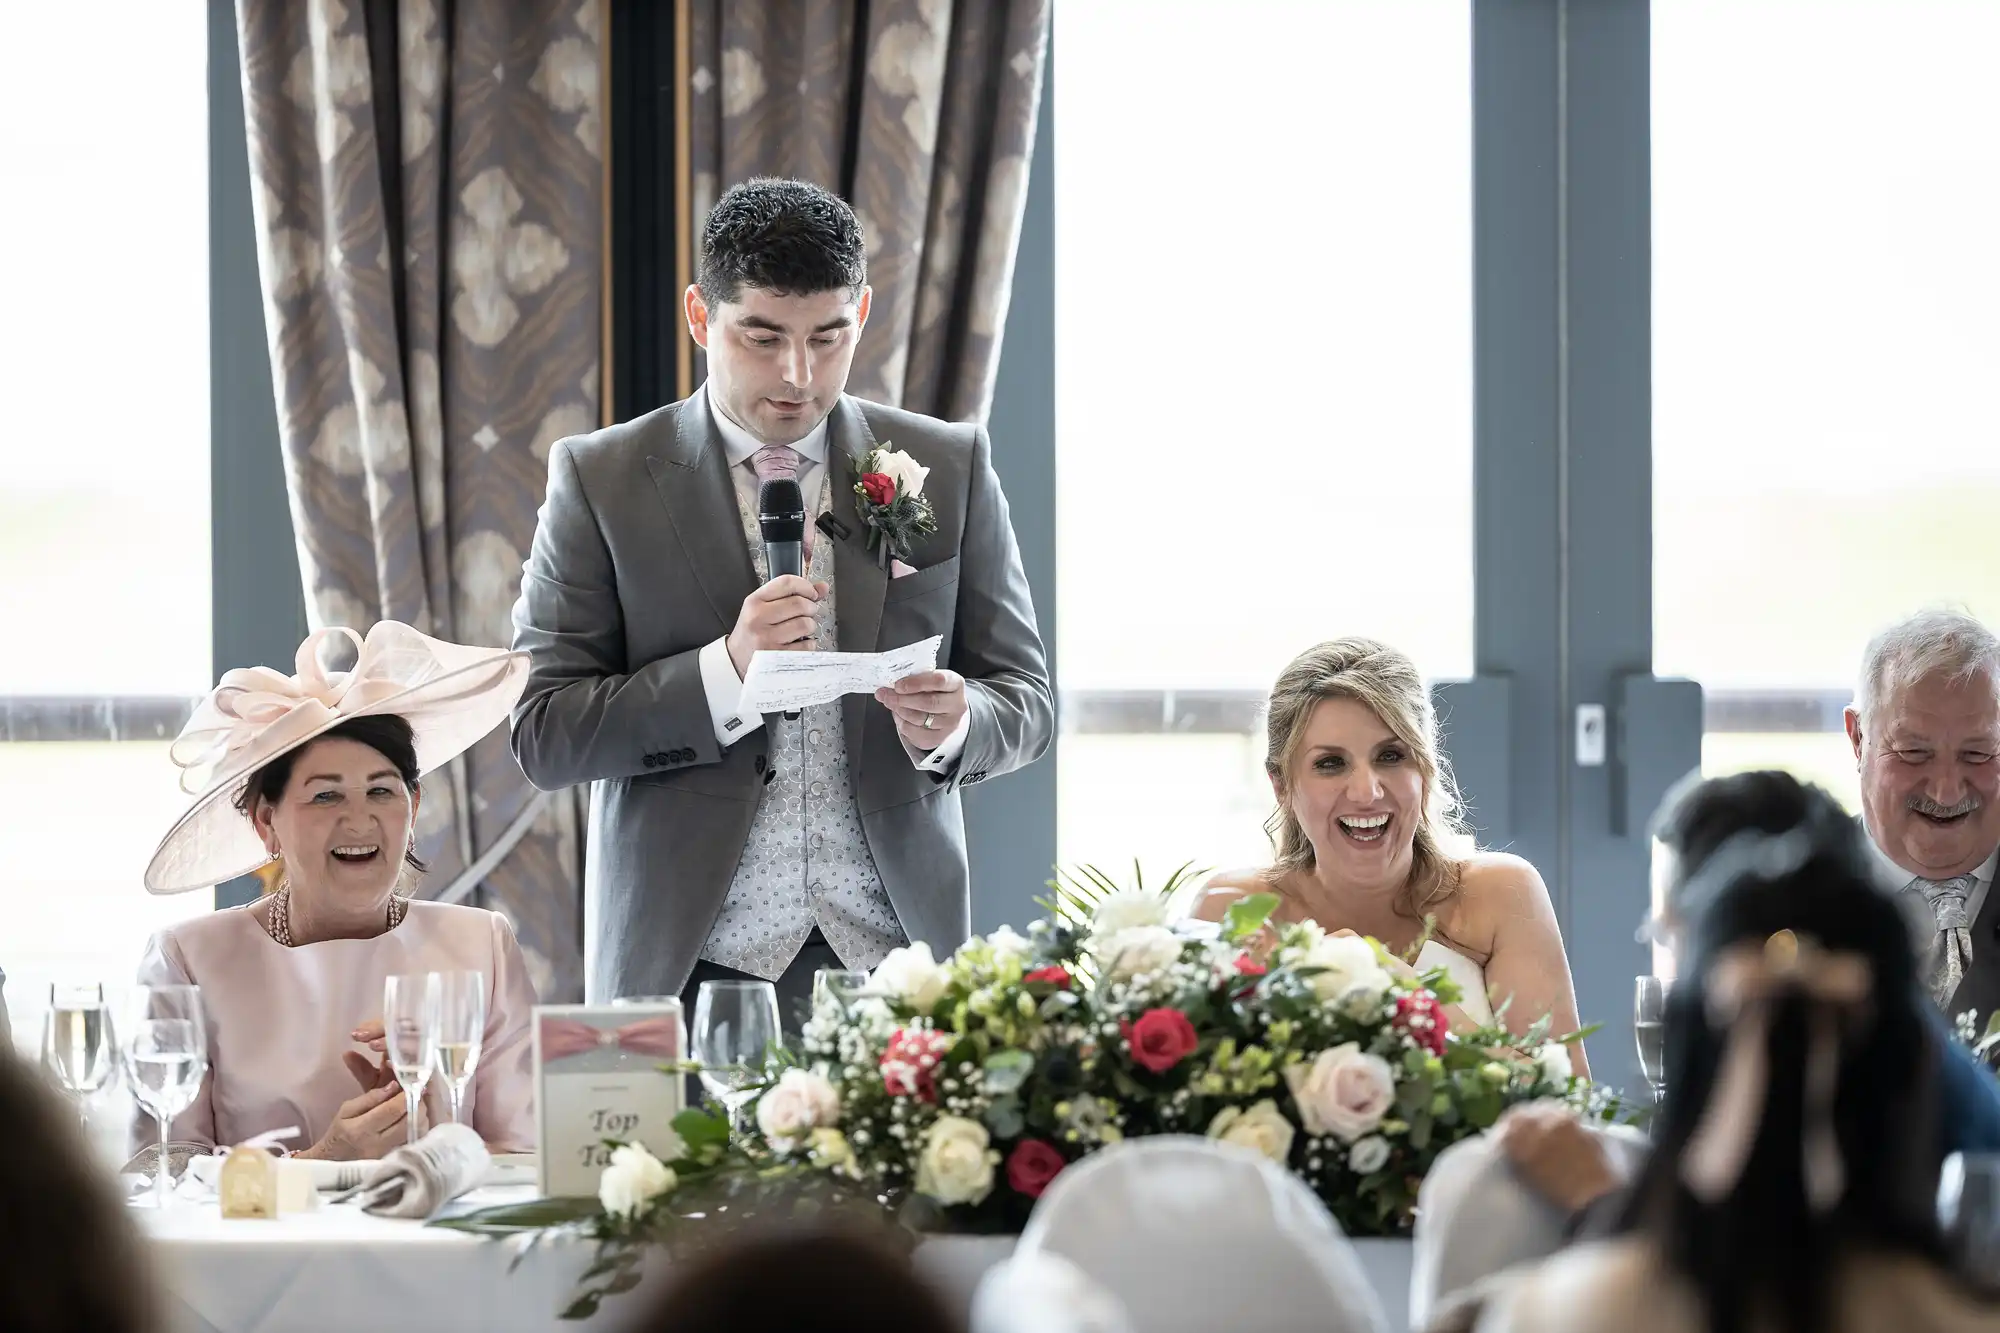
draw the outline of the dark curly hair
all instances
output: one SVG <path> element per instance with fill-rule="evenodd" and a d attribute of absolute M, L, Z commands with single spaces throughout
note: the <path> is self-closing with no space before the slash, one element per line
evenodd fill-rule
<path fill-rule="evenodd" d="M 337 725 L 306 745 L 297 746 L 250 775 L 234 798 L 235 809 L 252 818 L 258 801 L 275 802 L 282 794 L 302 754 L 316 742 L 336 738 L 352 740 L 376 750 L 394 767 L 414 797 L 421 789 L 413 729 L 406 719 L 393 713 L 363 716 Z M 420 874 L 428 870 L 428 865 L 406 847 L 404 862 Z"/>
<path fill-rule="evenodd" d="M 707 305 L 738 301 L 745 285 L 783 295 L 809 295 L 844 289 L 850 299 L 857 299 L 867 279 L 864 240 L 859 220 L 848 203 L 835 194 L 807 181 L 775 178 L 755 178 L 730 187 L 712 207 L 704 224 L 697 284 Z"/>

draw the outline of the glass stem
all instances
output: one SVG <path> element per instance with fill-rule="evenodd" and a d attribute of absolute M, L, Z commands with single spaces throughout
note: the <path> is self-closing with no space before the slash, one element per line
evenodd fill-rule
<path fill-rule="evenodd" d="M 454 1081 L 449 1085 L 451 1118 L 454 1124 L 462 1123 L 462 1104 L 465 1087 L 463 1083 Z"/>
<path fill-rule="evenodd" d="M 163 1111 L 156 1115 L 160 1131 L 160 1140 L 155 1183 L 155 1202 L 158 1209 L 168 1208 L 171 1189 L 168 1147 L 169 1139 L 170 1119 Z"/>
<path fill-rule="evenodd" d="M 407 1113 L 407 1143 L 413 1145 L 419 1141 L 419 1124 L 421 1085 L 405 1088 Z"/>

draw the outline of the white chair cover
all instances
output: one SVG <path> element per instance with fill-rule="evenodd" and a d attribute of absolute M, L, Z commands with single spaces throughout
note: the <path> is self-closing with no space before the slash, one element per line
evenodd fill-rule
<path fill-rule="evenodd" d="M 1565 1245 L 1567 1216 L 1524 1183 L 1490 1137 L 1483 1134 L 1448 1147 L 1433 1164 L 1420 1189 L 1414 1239 L 1409 1314 L 1412 1329 L 1423 1329 L 1445 1298 L 1507 1268 L 1548 1257 Z M 1642 1133 L 1623 1127 L 1595 1129 L 1627 1180 L 1634 1179 L 1650 1145 Z"/>
<path fill-rule="evenodd" d="M 1065 1259 L 1122 1307 L 1132 1329 L 1149 1333 L 1387 1333 L 1387 1320 L 1354 1250 L 1332 1217 L 1304 1183 L 1283 1168 L 1248 1150 L 1186 1135 L 1131 1140 L 1099 1152 L 1065 1171 L 1038 1203 L 1013 1258 L 988 1275 L 974 1304 L 997 1319 L 1008 1290 L 1056 1291 L 1062 1279 L 1016 1270 L 1052 1255 Z M 1009 1333 L 1025 1325 L 975 1320 L 975 1333 Z M 1116 1324 L 1057 1323 L 1064 1333 Z"/>
<path fill-rule="evenodd" d="M 1138 1333 L 1119 1300 L 1070 1261 L 1046 1250 L 1012 1256 L 991 1269 L 976 1289 L 970 1312 L 970 1333 Z"/>

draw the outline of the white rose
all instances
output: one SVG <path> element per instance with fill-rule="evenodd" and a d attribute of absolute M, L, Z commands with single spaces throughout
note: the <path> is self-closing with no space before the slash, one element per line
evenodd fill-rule
<path fill-rule="evenodd" d="M 1348 1167 L 1357 1174 L 1365 1176 L 1380 1170 L 1387 1162 L 1392 1151 L 1388 1141 L 1379 1135 L 1371 1135 L 1354 1144 L 1348 1155 Z"/>
<path fill-rule="evenodd" d="M 1001 1156 L 990 1148 L 990 1138 L 985 1126 L 963 1117 L 945 1115 L 936 1120 L 927 1134 L 918 1163 L 915 1181 L 916 1191 L 947 1205 L 979 1203 L 989 1194 L 994 1181 L 994 1168 Z"/>
<path fill-rule="evenodd" d="M 625 1144 L 615 1149 L 600 1178 L 599 1199 L 606 1212 L 615 1216 L 638 1216 L 649 1210 L 654 1200 L 672 1191 L 678 1185 L 675 1173 L 639 1144 Z"/>
<path fill-rule="evenodd" d="M 877 471 L 889 477 L 895 482 L 899 495 L 920 496 L 930 468 L 919 465 L 909 454 L 891 448 L 882 449 L 875 461 Z"/>
<path fill-rule="evenodd" d="M 1100 901 L 1093 911 L 1091 931 L 1095 935 L 1106 936 L 1137 927 L 1164 925 L 1167 918 L 1166 903 L 1159 895 L 1132 890 L 1119 890 Z"/>
<path fill-rule="evenodd" d="M 830 1082 L 819 1073 L 797 1067 L 786 1069 L 775 1084 L 759 1096 L 756 1107 L 756 1118 L 759 1129 L 776 1147 L 789 1148 L 815 1128 L 837 1124 L 841 1113 L 839 1094 Z"/>
<path fill-rule="evenodd" d="M 1207 1137 L 1253 1149 L 1280 1165 L 1287 1163 L 1296 1130 L 1278 1108 L 1274 1100 L 1266 1098 L 1255 1103 L 1247 1110 L 1237 1107 L 1227 1107 L 1216 1115 L 1208 1126 Z"/>
<path fill-rule="evenodd" d="M 1324 1001 L 1340 1003 L 1349 1013 L 1363 1012 L 1372 1003 L 1378 1003 L 1393 983 L 1390 974 L 1381 964 L 1373 946 L 1367 939 L 1356 936 L 1329 936 L 1316 941 L 1299 961 L 1301 965 L 1326 969 L 1308 978 L 1316 993 Z"/>
<path fill-rule="evenodd" d="M 1376 1129 L 1395 1100 L 1395 1082 L 1390 1066 L 1382 1058 L 1362 1052 L 1358 1044 L 1351 1042 L 1320 1052 L 1311 1062 L 1288 1065 L 1284 1072 L 1307 1133 L 1316 1136 L 1331 1134 L 1350 1144 Z"/>
<path fill-rule="evenodd" d="M 1031 956 L 1032 948 L 1029 940 L 1017 933 L 1009 926 L 1003 926 L 985 938 L 992 952 L 993 963 L 996 968 L 1024 963 Z"/>
<path fill-rule="evenodd" d="M 919 942 L 892 950 L 877 967 L 870 979 L 869 986 L 895 996 L 908 1008 L 927 1014 L 944 994 L 949 984 L 948 973 L 935 961 L 929 944 Z"/>
<path fill-rule="evenodd" d="M 1180 957 L 1182 940 L 1168 927 L 1156 925 L 1141 925 L 1121 930 L 1094 944 L 1095 953 L 1107 966 L 1112 980 L 1128 980 L 1142 973 L 1156 973 L 1169 966 Z"/>
<path fill-rule="evenodd" d="M 1536 1054 L 1536 1059 L 1540 1066 L 1543 1077 L 1550 1082 L 1559 1085 L 1565 1085 L 1574 1073 L 1571 1057 L 1567 1046 L 1559 1043 L 1550 1043 L 1542 1046 Z"/>

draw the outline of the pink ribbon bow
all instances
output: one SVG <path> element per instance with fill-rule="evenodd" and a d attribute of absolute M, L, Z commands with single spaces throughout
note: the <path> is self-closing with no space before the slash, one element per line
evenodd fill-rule
<path fill-rule="evenodd" d="M 544 1018 L 539 1021 L 543 1060 L 553 1061 L 597 1050 L 614 1048 L 629 1053 L 666 1058 L 677 1058 L 680 1050 L 680 1025 L 676 1018 L 664 1016 L 636 1021 L 618 1029 L 602 1029 L 572 1020 Z"/>

